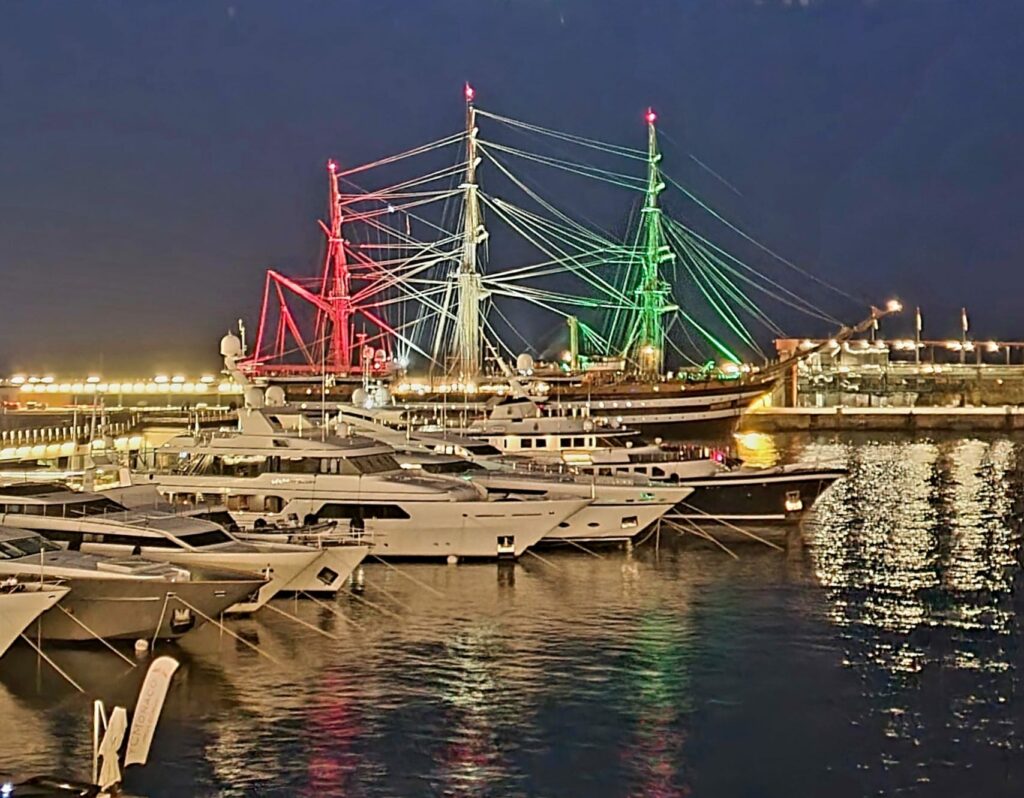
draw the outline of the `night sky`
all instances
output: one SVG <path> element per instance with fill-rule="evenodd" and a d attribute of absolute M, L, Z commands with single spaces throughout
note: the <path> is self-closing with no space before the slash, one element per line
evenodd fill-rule
<path fill-rule="evenodd" d="M 311 275 L 318 266 L 326 158 L 356 164 L 456 131 L 462 125 L 462 81 L 475 84 L 482 108 L 595 138 L 643 147 L 642 111 L 652 103 L 670 140 L 721 174 L 738 194 L 690 163 L 677 171 L 769 246 L 851 293 L 879 303 L 894 295 L 925 308 L 925 336 L 957 336 L 961 303 L 965 303 L 978 336 L 1024 337 L 1024 90 L 1024 4 L 1017 0 L 805 0 L 661 0 L 380 0 L 316 2 L 36 2 L 5 2 L 0 10 L 0 371 L 127 374 L 214 367 L 218 337 L 240 316 L 255 324 L 265 267 Z"/>

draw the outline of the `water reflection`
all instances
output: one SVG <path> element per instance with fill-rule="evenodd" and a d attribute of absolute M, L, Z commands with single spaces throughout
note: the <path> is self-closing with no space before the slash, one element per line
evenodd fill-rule
<path fill-rule="evenodd" d="M 781 553 L 750 547 L 736 562 L 718 551 L 686 548 L 666 534 L 633 551 L 549 553 L 511 568 L 490 565 L 365 567 L 359 594 L 342 596 L 334 607 L 288 600 L 274 605 L 309 626 L 272 612 L 230 624 L 267 657 L 210 627 L 161 650 L 182 659 L 154 745 L 154 767 L 130 772 L 130 791 L 143 795 L 292 796 L 645 796 L 805 794 L 808 782 L 835 796 L 922 790 L 939 781 L 956 793 L 1013 794 L 1002 787 L 1024 777 L 1017 706 L 1020 614 L 1014 592 L 1018 578 L 1018 444 L 1002 439 L 873 440 L 865 437 L 766 436 L 744 442 L 765 461 L 801 459 L 847 465 L 851 475 L 826 493 L 805 531 L 807 545 Z M 85 775 L 89 745 L 89 702 L 18 646 L 0 664 L 0 742 L 0 770 L 60 770 Z M 63 648 L 50 653 L 96 697 L 130 705 L 143 675 L 106 652 Z"/>

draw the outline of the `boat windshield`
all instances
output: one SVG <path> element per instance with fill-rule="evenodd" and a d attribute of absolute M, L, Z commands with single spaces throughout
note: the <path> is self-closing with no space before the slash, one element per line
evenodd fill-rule
<path fill-rule="evenodd" d="M 421 466 L 424 471 L 435 474 L 441 474 L 464 473 L 470 471 L 483 470 L 483 466 L 469 461 L 461 460 L 435 463 L 425 463 Z"/>
<path fill-rule="evenodd" d="M 220 529 L 210 529 L 189 533 L 176 535 L 179 539 L 187 545 L 193 548 L 201 548 L 230 542 L 234 539 L 224 531 Z"/>
<path fill-rule="evenodd" d="M 8 540 L 0 540 L 0 559 L 16 559 L 36 555 L 41 552 L 60 551 L 61 547 L 38 536 Z"/>

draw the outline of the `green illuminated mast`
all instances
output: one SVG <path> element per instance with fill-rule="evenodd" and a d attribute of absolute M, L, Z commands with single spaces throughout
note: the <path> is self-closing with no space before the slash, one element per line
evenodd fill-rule
<path fill-rule="evenodd" d="M 658 148 L 655 124 L 657 116 L 650 107 L 645 116 L 648 127 L 647 183 L 642 211 L 639 242 L 640 278 L 636 293 L 636 314 L 632 327 L 627 354 L 636 364 L 640 374 L 646 377 L 659 377 L 664 371 L 665 341 L 664 317 L 666 313 L 675 310 L 676 306 L 669 303 L 671 287 L 661 276 L 661 264 L 673 262 L 675 255 L 666 243 L 662 220 L 662 210 L 659 204 L 659 196 L 665 187 L 660 171 L 661 155 Z"/>

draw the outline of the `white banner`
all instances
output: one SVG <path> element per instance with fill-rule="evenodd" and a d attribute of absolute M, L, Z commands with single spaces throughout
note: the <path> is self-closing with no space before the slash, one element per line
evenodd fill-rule
<path fill-rule="evenodd" d="M 167 656 L 160 656 L 152 663 L 140 691 L 134 714 L 124 761 L 125 765 L 144 764 L 147 760 L 154 733 L 165 701 L 171 679 L 180 664 L 174 659 Z"/>

